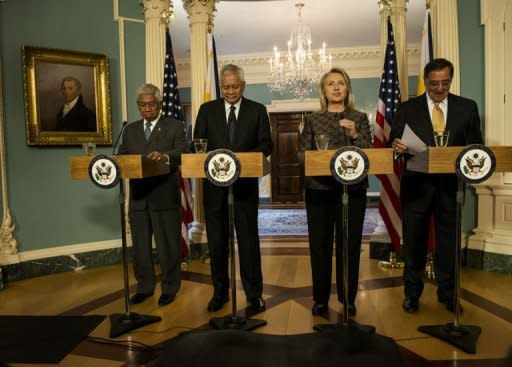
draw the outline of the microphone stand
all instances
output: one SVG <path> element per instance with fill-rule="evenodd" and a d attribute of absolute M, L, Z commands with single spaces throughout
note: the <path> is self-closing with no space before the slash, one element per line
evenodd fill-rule
<path fill-rule="evenodd" d="M 348 298 L 348 274 L 349 270 L 348 257 L 348 248 L 349 236 L 348 229 L 349 225 L 348 221 L 349 213 L 348 206 L 349 202 L 348 189 L 348 183 L 344 182 L 342 185 L 342 248 L 342 261 L 343 271 L 342 275 L 343 283 L 343 317 L 339 324 L 318 324 L 313 327 L 318 332 L 334 330 L 344 328 L 350 330 L 354 330 L 354 328 L 365 333 L 371 334 L 375 334 L 375 327 L 371 325 L 356 324 L 349 318 L 348 311 L 348 306 L 349 302 Z M 342 127 L 346 145 L 347 146 L 352 146 L 352 139 L 347 133 L 347 128 Z M 341 113 L 340 119 L 344 119 L 344 113 Z M 334 179 L 336 179 L 335 173 L 332 173 Z"/>
<path fill-rule="evenodd" d="M 235 235 L 234 224 L 234 204 L 233 185 L 228 185 L 228 201 L 229 235 L 229 241 L 231 257 L 230 266 L 231 267 L 230 278 L 232 309 L 231 315 L 223 317 L 218 317 L 210 319 L 211 325 L 216 329 L 225 330 L 225 329 L 249 331 L 267 324 L 265 320 L 246 318 L 241 316 L 237 316 L 236 293 L 236 260 L 234 240 Z"/>
<path fill-rule="evenodd" d="M 349 202 L 347 184 L 342 184 L 343 189 L 342 198 L 342 214 L 343 220 L 342 224 L 343 228 L 342 241 L 342 257 L 343 271 L 342 275 L 343 281 L 343 317 L 340 324 L 318 324 L 313 327 L 315 330 L 320 332 L 325 331 L 335 330 L 343 328 L 356 328 L 366 333 L 371 334 L 375 333 L 375 327 L 371 325 L 355 324 L 348 316 L 348 306 L 349 302 L 348 297 L 348 241 L 349 237 L 348 232 L 348 200 Z"/>
<path fill-rule="evenodd" d="M 149 324 L 160 321 L 162 317 L 149 315 L 143 315 L 132 312 L 130 312 L 129 305 L 129 287 L 127 242 L 126 233 L 125 210 L 125 203 L 126 197 L 124 187 L 124 180 L 119 180 L 119 198 L 122 238 L 122 256 L 124 287 L 124 296 L 125 312 L 112 314 L 110 316 L 111 327 L 109 337 L 114 338 L 128 332 Z M 113 151 L 113 155 L 115 155 L 116 148 L 128 122 L 124 121 L 120 132 L 114 145 Z"/>
<path fill-rule="evenodd" d="M 425 325 L 418 327 L 419 331 L 430 335 L 434 337 L 445 341 L 459 348 L 468 353 L 476 354 L 476 344 L 481 331 L 481 327 L 474 325 L 461 325 L 459 319 L 460 313 L 460 280 L 461 258 L 461 233 L 462 213 L 464 190 L 463 180 L 458 175 L 458 187 L 456 197 L 456 231 L 454 271 L 454 282 L 455 282 L 453 299 L 454 305 L 454 321 L 450 323 L 438 325 Z"/>

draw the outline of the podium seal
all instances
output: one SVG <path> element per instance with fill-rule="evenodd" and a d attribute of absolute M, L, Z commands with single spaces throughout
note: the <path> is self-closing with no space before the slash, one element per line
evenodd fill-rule
<path fill-rule="evenodd" d="M 121 176 L 121 170 L 117 162 L 113 158 L 106 155 L 98 155 L 92 159 L 89 165 L 88 171 L 91 181 L 100 188 L 109 189 L 115 186 L 119 183 Z"/>
<path fill-rule="evenodd" d="M 360 148 L 353 146 L 347 146 L 338 150 L 331 159 L 330 168 L 332 176 L 340 183 L 350 185 L 358 183 L 368 176 L 369 162 L 367 155 Z"/>
<path fill-rule="evenodd" d="M 483 145 L 477 144 L 466 146 L 457 156 L 455 169 L 457 174 L 465 183 L 476 184 L 486 180 L 494 173 L 496 166 L 496 159 L 494 154 L 491 149 Z"/>
<path fill-rule="evenodd" d="M 204 169 L 206 177 L 213 185 L 220 186 L 229 186 L 237 180 L 240 174 L 240 163 L 238 159 L 232 151 L 225 149 L 218 149 L 209 153 L 204 164 Z"/>

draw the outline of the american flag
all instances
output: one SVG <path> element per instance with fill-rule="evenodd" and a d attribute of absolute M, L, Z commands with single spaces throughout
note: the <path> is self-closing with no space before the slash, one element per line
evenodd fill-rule
<path fill-rule="evenodd" d="M 374 147 L 379 148 L 386 148 L 389 137 L 393 117 L 401 100 L 400 95 L 395 45 L 392 24 L 388 17 L 388 37 L 386 49 L 384 65 L 379 92 L 379 98 L 378 103 L 374 141 Z M 399 162 L 395 161 L 395 174 L 389 175 L 377 175 L 381 183 L 379 209 L 382 218 L 385 224 L 392 243 L 398 254 L 400 247 L 400 240 L 402 236 L 402 221 L 401 217 L 402 211 L 401 204 L 399 200 L 400 184 L 399 178 L 400 174 L 400 169 Z"/>
<path fill-rule="evenodd" d="M 166 50 L 164 70 L 163 86 L 162 90 L 163 98 L 162 115 L 172 117 L 183 122 L 183 111 L 180 101 L 175 63 L 173 55 L 172 44 L 168 27 L 166 33 Z M 181 173 L 181 166 L 179 169 L 179 179 L 181 196 L 182 214 L 181 249 L 184 257 L 188 256 L 189 250 L 189 245 L 188 226 L 193 220 L 193 208 L 191 187 L 188 179 L 183 179 Z"/>

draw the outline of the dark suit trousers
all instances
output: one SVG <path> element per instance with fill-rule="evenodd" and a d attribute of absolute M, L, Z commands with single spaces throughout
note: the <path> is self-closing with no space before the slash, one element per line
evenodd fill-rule
<path fill-rule="evenodd" d="M 234 185 L 234 221 L 237 240 L 241 279 L 247 298 L 251 299 L 261 296 L 263 283 L 262 278 L 260 248 L 258 232 L 258 205 L 259 201 L 258 184 L 257 179 L 239 179 Z M 215 295 L 222 297 L 228 295 L 230 285 L 228 271 L 229 243 L 228 188 L 218 187 L 205 180 L 204 185 L 204 199 L 206 223 L 206 228 L 210 258 L 211 272 Z"/>
<path fill-rule="evenodd" d="M 181 275 L 181 250 L 180 245 L 181 223 L 181 207 L 176 207 L 175 209 L 161 210 L 130 210 L 130 224 L 132 237 L 134 256 L 134 272 L 138 283 L 137 288 L 137 293 L 152 293 L 156 284 L 156 278 L 153 261 L 152 252 L 152 235 L 154 235 L 162 275 L 161 288 L 161 292 L 173 296 L 176 294 L 180 287 Z"/>
<path fill-rule="evenodd" d="M 423 279 L 425 268 L 429 233 L 430 217 L 433 213 L 435 224 L 435 238 L 436 244 L 434 262 L 436 280 L 438 287 L 438 300 L 443 302 L 452 300 L 454 288 L 454 259 L 456 239 L 456 192 L 457 180 L 455 175 L 445 174 L 430 174 L 414 173 L 410 175 L 403 175 L 401 183 L 401 197 L 403 208 L 403 232 L 404 244 L 403 253 L 405 262 L 404 275 L 404 290 L 405 296 L 417 299 L 421 296 L 424 286 Z"/>
<path fill-rule="evenodd" d="M 313 284 L 313 301 L 323 304 L 328 304 L 331 288 L 333 243 L 335 232 L 336 252 L 336 281 L 338 300 L 343 303 L 343 288 L 342 231 L 343 220 L 342 209 L 342 193 L 341 187 L 333 191 L 308 189 L 305 190 L 305 201 L 306 205 Z M 348 303 L 354 303 L 357 293 L 362 233 L 366 206 L 366 189 L 361 189 L 349 193 L 348 214 Z"/>

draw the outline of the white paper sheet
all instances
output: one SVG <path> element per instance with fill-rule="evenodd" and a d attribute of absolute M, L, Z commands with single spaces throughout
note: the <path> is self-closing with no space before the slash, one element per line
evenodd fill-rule
<path fill-rule="evenodd" d="M 407 153 L 414 155 L 426 151 L 428 147 L 411 129 L 408 124 L 405 124 L 404 130 L 401 139 L 408 148 Z"/>

